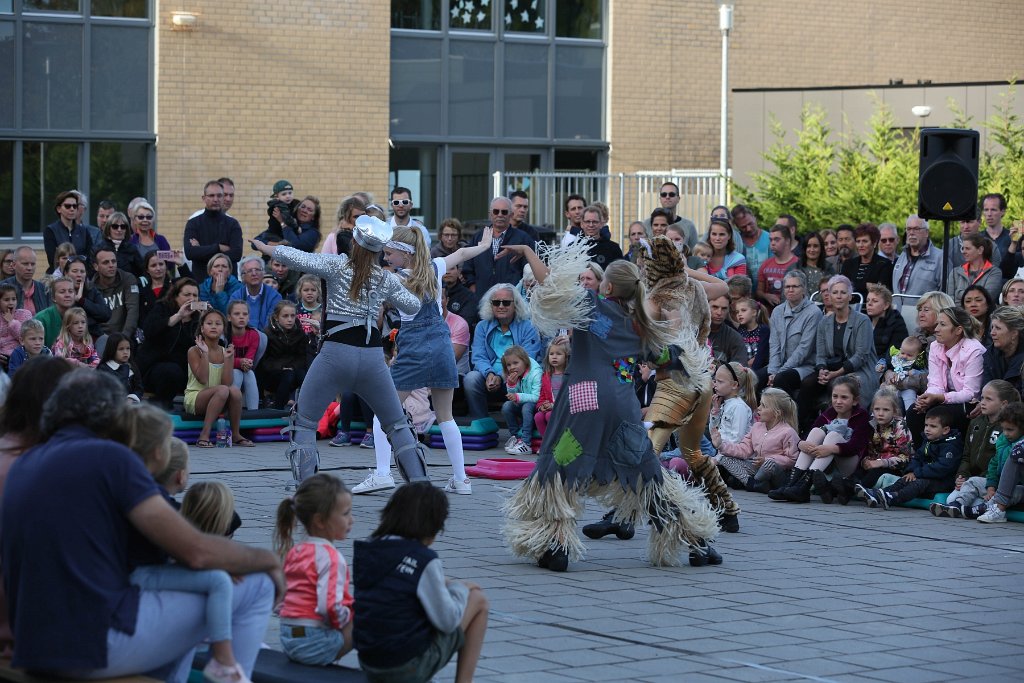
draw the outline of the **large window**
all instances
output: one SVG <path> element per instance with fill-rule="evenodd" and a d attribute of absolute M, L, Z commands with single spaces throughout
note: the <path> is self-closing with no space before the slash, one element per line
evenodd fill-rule
<path fill-rule="evenodd" d="M 123 208 L 133 196 L 152 194 L 151 169 L 154 139 L 153 84 L 153 0 L 23 0 L 13 3 L 0 0 L 0 66 L 0 118 L 0 240 L 38 239 L 44 226 L 54 220 L 53 199 L 61 190 L 78 189 L 90 197 L 89 221 L 94 222 L 96 203 L 109 198 Z"/>

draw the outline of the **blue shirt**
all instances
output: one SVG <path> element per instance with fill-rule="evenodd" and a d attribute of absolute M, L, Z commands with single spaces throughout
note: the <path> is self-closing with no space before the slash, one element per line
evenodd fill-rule
<path fill-rule="evenodd" d="M 737 244 L 746 259 L 748 274 L 755 288 L 756 288 L 758 280 L 758 272 L 761 264 L 771 256 L 769 232 L 760 229 L 760 237 L 753 245 L 747 246 L 742 240 Z"/>
<path fill-rule="evenodd" d="M 502 358 L 506 350 L 516 344 L 512 337 L 511 329 L 503 333 L 499 326 L 494 328 L 488 336 L 488 344 L 494 353 L 496 357 L 491 366 L 493 372 L 499 375 L 503 376 Z"/>
<path fill-rule="evenodd" d="M 54 671 L 101 668 L 107 666 L 107 633 L 112 628 L 130 635 L 135 633 L 140 591 L 129 583 L 128 554 L 131 511 L 148 498 L 161 494 L 139 457 L 125 446 L 99 438 L 82 426 L 69 426 L 58 431 L 51 439 L 20 456 L 10 468 L 0 511 L 2 566 L 12 628 L 17 646 L 12 664 L 16 667 Z"/>

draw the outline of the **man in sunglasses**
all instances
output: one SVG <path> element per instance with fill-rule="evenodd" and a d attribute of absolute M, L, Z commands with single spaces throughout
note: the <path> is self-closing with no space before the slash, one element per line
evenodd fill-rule
<path fill-rule="evenodd" d="M 510 226 L 512 203 L 506 197 L 496 197 L 491 202 L 489 211 L 493 233 L 492 248 L 465 262 L 462 268 L 464 281 L 471 291 L 479 293 L 484 292 L 497 283 L 517 283 L 522 279 L 525 260 L 509 258 L 498 259 L 497 255 L 503 245 L 520 244 L 535 248 L 535 241 L 526 232 Z M 480 243 L 483 233 L 482 228 L 471 239 L 468 246 L 473 247 Z"/>
<path fill-rule="evenodd" d="M 419 221 L 410 215 L 413 205 L 411 197 L 411 190 L 397 185 L 391 192 L 391 200 L 392 216 L 388 223 L 392 227 L 416 227 L 422 231 L 426 245 L 430 248 L 431 242 L 431 237 L 426 227 Z"/>
<path fill-rule="evenodd" d="M 58 245 L 68 242 L 74 246 L 77 254 L 90 256 L 93 250 L 102 240 L 102 235 L 94 228 L 80 223 L 79 218 L 82 201 L 80 193 L 74 190 L 58 193 L 54 206 L 57 220 L 46 226 L 43 232 L 44 240 L 44 249 L 48 263 L 47 274 L 52 273 L 56 265 L 55 258 L 55 251 Z"/>
<path fill-rule="evenodd" d="M 896 226 L 891 223 L 883 223 L 878 226 L 880 232 L 879 249 L 878 254 L 894 262 L 898 256 L 898 244 L 899 238 Z"/>
<path fill-rule="evenodd" d="M 583 231 L 581 238 L 587 240 L 590 244 L 588 251 L 592 262 L 606 269 L 610 263 L 623 258 L 623 254 L 618 243 L 602 235 L 601 228 L 605 223 L 601 209 L 596 206 L 589 206 L 584 211 L 582 223 Z"/>
<path fill-rule="evenodd" d="M 682 228 L 686 241 L 687 247 L 692 248 L 699 240 L 695 224 L 690 220 L 677 215 L 676 211 L 680 200 L 680 193 L 678 185 L 673 182 L 670 181 L 663 183 L 659 191 L 660 207 L 670 213 L 669 225 L 676 225 Z M 645 228 L 648 234 L 652 234 L 651 229 L 651 219 L 649 216 L 644 222 Z"/>

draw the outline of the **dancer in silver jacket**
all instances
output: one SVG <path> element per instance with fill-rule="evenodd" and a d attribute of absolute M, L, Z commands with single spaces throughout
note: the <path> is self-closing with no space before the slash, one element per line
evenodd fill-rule
<path fill-rule="evenodd" d="M 286 246 L 271 247 L 257 240 L 251 241 L 253 248 L 294 270 L 313 274 L 326 280 L 327 292 L 322 346 L 300 387 L 296 410 L 293 414 L 292 435 L 288 455 L 295 480 L 301 481 L 315 473 L 320 465 L 316 443 L 316 427 L 327 406 L 339 393 L 356 392 L 367 402 L 379 419 L 391 443 L 400 472 L 407 481 L 427 481 L 424 447 L 417 440 L 400 403 L 384 358 L 378 319 L 384 304 L 389 304 L 403 314 L 414 315 L 420 308 L 420 301 L 404 287 L 399 278 L 377 265 L 378 254 L 392 235 L 392 229 L 384 222 L 371 216 L 360 216 L 354 229 L 351 256 L 308 253 Z"/>

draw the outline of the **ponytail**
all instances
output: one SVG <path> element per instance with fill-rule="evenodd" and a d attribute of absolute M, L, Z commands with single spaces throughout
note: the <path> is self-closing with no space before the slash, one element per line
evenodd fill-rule
<path fill-rule="evenodd" d="M 274 549 L 283 559 L 294 544 L 293 535 L 296 522 L 301 523 L 308 531 L 318 515 L 322 521 L 328 519 L 336 503 L 338 494 L 350 492 L 341 480 L 329 474 L 319 473 L 305 480 L 300 484 L 293 497 L 282 500 L 278 507 L 274 535 Z"/>
<path fill-rule="evenodd" d="M 735 375 L 739 390 L 739 397 L 750 407 L 752 411 L 756 411 L 757 407 L 756 384 L 756 376 L 752 369 L 738 362 L 730 362 L 728 365 Z"/>
<path fill-rule="evenodd" d="M 405 281 L 406 288 L 417 297 L 435 299 L 438 293 L 437 288 L 437 278 L 431 266 L 431 258 L 422 231 L 415 227 L 410 228 L 396 228 L 393 234 L 392 241 L 408 245 L 412 247 L 414 251 L 411 255 L 411 265 L 408 276 Z"/>
<path fill-rule="evenodd" d="M 275 550 L 282 559 L 294 544 L 293 539 L 293 532 L 296 521 L 295 502 L 291 496 L 282 500 L 277 509 L 273 543 Z"/>

